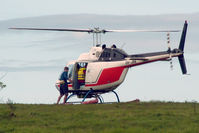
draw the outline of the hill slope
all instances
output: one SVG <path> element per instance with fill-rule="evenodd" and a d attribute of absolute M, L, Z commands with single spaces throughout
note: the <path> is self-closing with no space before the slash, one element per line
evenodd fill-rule
<path fill-rule="evenodd" d="M 131 103 L 109 104 L 83 105 L 33 105 L 11 104 L 0 104 L 0 133 L 9 132 L 21 133 L 25 132 L 32 133 L 38 132 L 47 133 L 55 133 L 70 132 L 74 133 L 93 132 L 100 132 L 104 133 L 109 132 L 126 132 L 153 133 L 160 132 L 169 133 L 174 132 L 185 133 L 199 133 L 199 121 L 198 104 L 194 103 L 171 103 L 153 102 L 148 103 Z"/>

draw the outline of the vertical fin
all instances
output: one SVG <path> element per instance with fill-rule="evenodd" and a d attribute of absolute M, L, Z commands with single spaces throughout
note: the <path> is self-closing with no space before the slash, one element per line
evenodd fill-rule
<path fill-rule="evenodd" d="M 185 21 L 182 33 L 180 43 L 179 45 L 179 49 L 182 51 L 184 51 L 184 47 L 186 36 L 187 29 L 188 25 L 187 21 Z"/>
<path fill-rule="evenodd" d="M 182 33 L 180 42 L 179 46 L 179 50 L 181 50 L 182 54 L 178 56 L 178 58 L 181 68 L 183 74 L 187 74 L 186 63 L 185 64 L 184 53 L 184 48 L 186 36 L 188 24 L 187 21 L 185 21 Z"/>

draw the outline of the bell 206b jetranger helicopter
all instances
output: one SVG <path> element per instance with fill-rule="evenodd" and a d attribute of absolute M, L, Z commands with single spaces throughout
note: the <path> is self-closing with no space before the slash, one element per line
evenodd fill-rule
<path fill-rule="evenodd" d="M 93 33 L 93 42 L 94 46 L 90 49 L 89 53 L 85 53 L 81 54 L 77 60 L 69 62 L 67 65 L 69 68 L 68 76 L 72 81 L 72 83 L 69 82 L 68 86 L 69 88 L 69 92 L 72 93 L 67 100 L 71 97 L 75 95 L 79 98 L 83 98 L 82 102 L 84 102 L 86 98 L 90 98 L 94 97 L 100 100 L 101 103 L 104 102 L 101 94 L 109 92 L 113 92 L 116 96 L 118 102 L 120 102 L 119 98 L 116 92 L 114 91 L 124 80 L 129 68 L 140 65 L 157 61 L 168 61 L 172 59 L 172 57 L 178 57 L 181 68 L 183 74 L 187 74 L 187 71 L 184 58 L 184 47 L 187 29 L 187 21 L 185 21 L 184 26 L 182 32 L 180 43 L 178 48 L 171 50 L 169 43 L 170 43 L 169 36 L 169 32 L 179 32 L 179 30 L 100 30 L 99 28 L 89 29 L 56 29 L 34 28 L 11 28 L 9 29 L 26 30 L 40 30 L 61 31 L 82 32 Z M 104 34 L 108 32 L 166 32 L 168 37 L 168 41 L 167 42 L 169 46 L 167 51 L 155 52 L 151 53 L 137 54 L 130 55 L 121 49 L 116 47 L 115 45 L 109 48 L 104 45 L 101 46 L 101 34 Z M 59 82 L 55 85 L 59 88 Z"/>

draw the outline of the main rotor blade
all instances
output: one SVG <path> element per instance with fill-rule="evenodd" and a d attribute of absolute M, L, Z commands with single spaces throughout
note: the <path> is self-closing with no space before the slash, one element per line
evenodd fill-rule
<path fill-rule="evenodd" d="M 8 29 L 23 30 L 40 30 L 55 31 L 65 31 L 78 32 L 82 32 L 95 33 L 99 33 L 114 32 L 178 32 L 181 30 L 103 30 L 105 29 L 101 30 L 99 28 L 89 29 L 55 29 L 49 28 L 51 29 L 47 28 L 10 28 Z"/>
<path fill-rule="evenodd" d="M 105 32 L 180 32 L 180 30 L 105 30 Z"/>
<path fill-rule="evenodd" d="M 88 32 L 89 33 L 93 31 L 94 30 L 86 29 L 55 29 L 41 28 L 10 28 L 8 29 L 22 30 L 41 30 L 54 31 L 65 31 L 78 32 Z"/>

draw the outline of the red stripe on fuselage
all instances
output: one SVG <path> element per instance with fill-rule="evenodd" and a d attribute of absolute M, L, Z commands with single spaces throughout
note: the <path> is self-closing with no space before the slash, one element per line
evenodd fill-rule
<path fill-rule="evenodd" d="M 97 83 L 95 84 L 89 84 L 85 86 L 94 86 L 107 84 L 115 82 L 119 80 L 122 73 L 124 69 L 124 67 L 115 67 L 113 68 L 107 68 L 103 69 L 102 73 L 101 74 Z"/>
<path fill-rule="evenodd" d="M 95 86 L 107 84 L 115 82 L 119 80 L 122 73 L 125 68 L 124 66 L 120 66 L 122 67 L 107 68 L 103 69 L 101 73 L 97 82 L 98 83 L 92 84 L 85 84 L 86 87 Z M 68 84 L 68 87 L 72 87 L 72 84 Z"/>
<path fill-rule="evenodd" d="M 72 84 L 68 84 L 68 87 L 72 87 Z"/>

